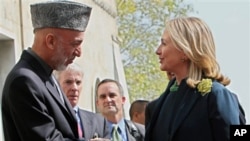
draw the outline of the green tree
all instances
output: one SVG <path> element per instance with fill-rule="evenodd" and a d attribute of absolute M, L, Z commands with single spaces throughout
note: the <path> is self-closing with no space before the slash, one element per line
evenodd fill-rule
<path fill-rule="evenodd" d="M 116 0 L 117 4 L 118 14 L 117 20 L 118 28 L 118 35 L 121 40 L 120 46 L 128 89 L 130 97 L 130 101 L 143 98 L 144 99 L 151 100 L 157 98 L 165 89 L 168 82 L 167 77 L 165 72 L 161 72 L 159 68 L 159 64 L 157 56 L 155 53 L 156 48 L 158 47 L 163 29 L 164 29 L 165 21 L 169 18 L 185 15 L 194 10 L 190 4 L 185 4 L 183 0 Z"/>

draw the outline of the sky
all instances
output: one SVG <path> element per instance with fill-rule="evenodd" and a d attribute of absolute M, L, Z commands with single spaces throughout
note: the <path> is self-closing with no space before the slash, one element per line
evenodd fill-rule
<path fill-rule="evenodd" d="M 250 13 L 250 0 L 184 0 L 184 2 L 192 4 L 195 11 L 195 13 L 189 15 L 199 17 L 205 21 L 211 29 L 215 40 L 216 48 L 216 56 L 221 68 L 221 72 L 227 76 L 231 79 L 231 83 L 228 87 L 230 90 L 237 94 L 242 105 L 246 113 L 247 123 L 250 124 L 250 60 Z"/>

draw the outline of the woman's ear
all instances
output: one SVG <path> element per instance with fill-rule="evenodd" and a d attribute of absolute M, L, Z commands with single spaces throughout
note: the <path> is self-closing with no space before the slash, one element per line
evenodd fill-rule
<path fill-rule="evenodd" d="M 183 51 L 181 60 L 184 60 L 184 62 L 188 60 L 188 57 L 187 56 Z"/>

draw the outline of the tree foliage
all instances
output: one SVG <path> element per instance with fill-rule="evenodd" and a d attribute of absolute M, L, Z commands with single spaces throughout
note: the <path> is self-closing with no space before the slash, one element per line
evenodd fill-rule
<path fill-rule="evenodd" d="M 118 26 L 118 35 L 121 40 L 120 46 L 128 89 L 131 102 L 137 99 L 144 99 L 151 100 L 157 98 L 165 89 L 168 82 L 165 72 L 161 72 L 159 68 L 159 64 L 157 55 L 155 53 L 156 48 L 157 48 L 160 41 L 161 35 L 163 31 L 166 20 L 173 17 L 181 16 L 193 11 L 193 7 L 189 4 L 185 4 L 182 0 L 116 0 L 118 12 L 117 22 Z"/>

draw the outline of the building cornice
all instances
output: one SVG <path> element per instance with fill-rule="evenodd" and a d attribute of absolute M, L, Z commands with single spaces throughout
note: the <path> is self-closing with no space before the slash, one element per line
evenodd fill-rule
<path fill-rule="evenodd" d="M 95 3 L 106 12 L 111 16 L 111 17 L 116 18 L 117 14 L 117 11 L 109 5 L 102 0 L 93 0 L 94 4 Z"/>

